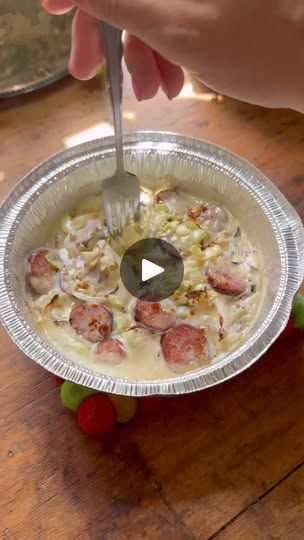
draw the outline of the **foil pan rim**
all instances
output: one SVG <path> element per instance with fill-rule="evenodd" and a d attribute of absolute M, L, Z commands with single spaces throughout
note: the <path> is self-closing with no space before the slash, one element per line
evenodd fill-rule
<path fill-rule="evenodd" d="M 258 185 L 276 201 L 276 208 L 269 208 L 269 217 L 277 234 L 285 273 L 282 286 L 283 288 L 271 321 L 267 320 L 256 338 L 250 340 L 230 355 L 229 362 L 213 364 L 203 373 L 198 370 L 175 378 L 156 380 L 128 380 L 109 377 L 69 361 L 35 334 L 20 313 L 9 288 L 8 263 L 7 258 L 9 245 L 27 204 L 43 190 L 49 181 L 60 181 L 60 172 L 66 175 L 69 162 L 77 158 L 77 166 L 93 156 L 103 153 L 106 149 L 113 154 L 113 136 L 88 142 L 59 153 L 53 156 L 28 173 L 6 198 L 0 210 L 0 290 L 1 298 L 0 319 L 12 339 L 25 354 L 50 371 L 69 380 L 103 391 L 128 395 L 175 394 L 193 392 L 219 383 L 232 377 L 246 369 L 256 361 L 269 347 L 286 324 L 290 311 L 293 298 L 304 277 L 304 230 L 300 219 L 296 212 L 279 191 L 261 172 L 248 162 L 219 146 L 204 141 L 166 132 L 155 132 L 147 131 L 127 134 L 124 138 L 124 145 L 144 150 L 154 146 L 172 151 L 191 150 L 191 156 L 197 155 L 200 160 L 205 159 L 216 166 L 223 167 L 233 175 L 252 184 L 254 192 Z M 295 248 L 288 254 L 286 246 L 291 237 Z"/>

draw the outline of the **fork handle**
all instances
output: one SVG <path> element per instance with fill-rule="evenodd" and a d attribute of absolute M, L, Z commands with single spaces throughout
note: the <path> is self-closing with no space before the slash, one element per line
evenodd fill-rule
<path fill-rule="evenodd" d="M 107 84 L 112 107 L 114 125 L 116 148 L 117 168 L 117 172 L 123 174 L 124 172 L 123 146 L 122 129 L 121 109 L 122 101 L 122 87 L 123 83 L 122 62 L 123 51 L 122 36 L 122 30 L 118 29 L 107 23 L 100 21 L 99 25 L 103 33 L 105 55 L 106 61 Z"/>

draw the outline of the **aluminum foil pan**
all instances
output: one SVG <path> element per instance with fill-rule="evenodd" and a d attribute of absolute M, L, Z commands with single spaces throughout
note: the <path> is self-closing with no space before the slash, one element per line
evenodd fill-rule
<path fill-rule="evenodd" d="M 218 362 L 198 370 L 164 380 L 131 380 L 114 378 L 89 369 L 70 360 L 56 349 L 36 327 L 27 308 L 24 274 L 24 260 L 30 250 L 42 244 L 47 231 L 58 214 L 70 208 L 86 195 L 100 192 L 100 179 L 113 174 L 115 166 L 115 154 L 113 138 L 106 138 L 77 146 L 54 156 L 29 173 L 15 188 L 4 203 L 0 211 L 0 308 L 2 323 L 13 340 L 24 353 L 46 369 L 69 380 L 103 391 L 128 395 L 175 394 L 193 392 L 219 383 L 241 372 L 255 362 L 269 347 L 287 323 L 293 298 L 303 279 L 304 269 L 304 230 L 300 218 L 284 197 L 267 178 L 247 162 L 223 149 L 209 143 L 172 134 L 147 132 L 126 135 L 125 140 L 126 165 L 128 170 L 137 174 L 145 185 L 154 185 L 158 187 L 170 184 L 170 174 L 175 176 L 174 184 L 179 184 L 189 191 L 225 205 L 245 227 L 262 260 L 264 287 L 259 312 L 245 342 Z"/>

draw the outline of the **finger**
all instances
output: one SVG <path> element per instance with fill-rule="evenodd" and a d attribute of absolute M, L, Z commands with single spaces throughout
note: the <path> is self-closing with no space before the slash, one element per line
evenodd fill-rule
<path fill-rule="evenodd" d="M 174 41 L 173 24 L 168 23 L 172 15 L 172 10 L 171 3 L 157 0 L 73 0 L 76 5 L 96 18 L 110 23 L 116 27 L 127 31 L 131 34 L 136 36 L 148 45 L 153 49 L 157 50 L 166 57 L 170 58 L 174 62 L 179 61 L 180 52 L 178 56 L 175 51 Z M 187 12 L 186 2 L 179 1 L 182 9 Z M 185 31 L 180 29 L 180 36 L 185 36 Z M 180 48 L 183 52 L 183 44 L 180 44 Z M 183 43 L 183 37 L 179 40 Z"/>
<path fill-rule="evenodd" d="M 160 86 L 161 81 L 160 74 L 154 54 L 152 49 L 135 36 L 128 34 L 125 41 L 125 46 L 124 57 L 127 68 L 132 77 L 132 81 L 134 92 L 138 100 L 142 100 L 149 99 L 155 96 Z"/>
<path fill-rule="evenodd" d="M 154 51 L 154 56 L 160 73 L 161 79 L 161 85 L 162 89 L 169 99 L 173 99 L 179 94 L 183 87 L 184 83 L 184 74 L 182 68 L 173 63 L 166 59 L 158 53 Z"/>
<path fill-rule="evenodd" d="M 41 5 L 49 12 L 56 15 L 59 15 L 67 13 L 72 10 L 75 6 L 75 3 L 71 0 L 40 0 Z"/>
<path fill-rule="evenodd" d="M 75 77 L 82 80 L 87 80 L 93 77 L 104 62 L 103 42 L 101 33 L 94 18 L 79 9 L 74 18 L 72 25 L 72 44 L 69 65 L 69 72 Z"/>

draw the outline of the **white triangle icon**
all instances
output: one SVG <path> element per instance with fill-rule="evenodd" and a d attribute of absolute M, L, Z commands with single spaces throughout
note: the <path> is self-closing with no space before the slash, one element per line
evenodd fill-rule
<path fill-rule="evenodd" d="M 143 282 L 148 280 L 164 272 L 165 270 L 164 268 L 146 259 L 142 259 L 142 265 L 141 269 L 142 279 Z"/>

